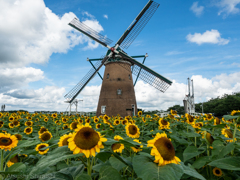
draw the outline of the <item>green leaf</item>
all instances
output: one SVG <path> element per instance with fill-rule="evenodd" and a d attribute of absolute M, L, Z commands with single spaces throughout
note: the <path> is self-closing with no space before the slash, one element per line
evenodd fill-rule
<path fill-rule="evenodd" d="M 226 144 L 228 145 L 224 147 L 221 151 L 218 157 L 221 158 L 222 158 L 226 155 L 229 154 L 233 149 L 234 151 L 235 146 L 234 143 L 228 143 L 230 144 Z"/>
<path fill-rule="evenodd" d="M 185 166 L 184 163 L 181 162 L 182 168 L 183 166 L 184 174 L 186 174 L 193 177 L 197 178 L 201 180 L 207 180 L 205 178 L 194 169 L 188 166 Z"/>
<path fill-rule="evenodd" d="M 136 142 L 131 139 L 126 139 L 122 140 L 119 140 L 119 142 L 123 144 L 127 147 L 138 147 L 142 144 L 140 144 Z"/>
<path fill-rule="evenodd" d="M 240 116 L 233 116 L 229 115 L 225 115 L 223 116 L 225 120 L 235 119 L 239 117 Z"/>
<path fill-rule="evenodd" d="M 111 179 L 117 180 L 121 180 L 121 176 L 118 172 L 117 170 L 110 166 L 105 166 L 101 168 L 99 174 L 99 180 L 113 180 Z"/>
<path fill-rule="evenodd" d="M 28 141 L 30 140 L 21 140 L 20 142 L 19 140 L 18 146 L 14 149 L 19 149 L 20 148 L 34 146 L 42 142 L 39 141 L 41 140 Z"/>
<path fill-rule="evenodd" d="M 198 155 L 202 153 L 203 152 L 198 152 L 198 149 L 194 146 L 189 146 L 184 150 L 183 154 L 184 162 L 185 162 L 190 159 L 197 156 Z"/>
<path fill-rule="evenodd" d="M 220 152 L 221 152 L 224 147 L 223 142 L 222 142 L 219 140 L 215 140 L 212 145 L 213 148 L 212 152 L 212 156 L 218 156 Z"/>
<path fill-rule="evenodd" d="M 8 172 L 24 172 L 26 168 L 26 165 L 21 162 L 17 162 L 19 163 L 14 163 L 13 165 L 8 168 Z"/>
<path fill-rule="evenodd" d="M 154 163 L 150 157 L 142 155 L 138 155 L 133 158 L 133 166 L 134 170 L 139 178 L 141 178 L 144 180 L 148 180 L 152 179 L 157 180 L 180 180 L 180 179 L 183 174 L 183 169 L 181 165 L 173 164 L 168 164 L 164 166 L 159 166 L 155 163 Z"/>
<path fill-rule="evenodd" d="M 96 157 L 97 158 L 104 162 L 107 161 L 112 154 L 111 152 L 101 152 L 97 154 Z"/>
<path fill-rule="evenodd" d="M 125 164 L 115 157 L 110 157 L 109 161 L 112 167 L 119 171 L 123 168 L 126 167 L 126 164 Z"/>
<path fill-rule="evenodd" d="M 74 179 L 75 180 L 92 180 L 92 178 L 87 174 L 82 174 L 84 173 L 81 174 Z"/>
<path fill-rule="evenodd" d="M 196 168 L 194 169 L 199 169 L 203 167 L 204 165 L 205 167 L 205 164 L 211 161 L 211 158 L 207 156 L 203 156 L 205 157 L 201 157 L 196 160 L 192 165 L 192 167 Z"/>
<path fill-rule="evenodd" d="M 176 141 L 180 144 L 187 145 L 190 143 L 184 139 L 182 139 L 174 135 L 170 135 L 171 139 L 177 140 Z"/>
<path fill-rule="evenodd" d="M 231 170 L 235 170 L 239 171 L 240 169 L 240 157 L 225 157 L 227 158 L 218 159 L 214 161 L 213 161 L 207 165 L 209 165 L 215 167 L 217 167 L 221 169 Z"/>
<path fill-rule="evenodd" d="M 189 132 L 187 133 L 183 132 L 180 134 L 184 137 L 200 137 L 201 135 L 197 133 L 193 132 Z"/>

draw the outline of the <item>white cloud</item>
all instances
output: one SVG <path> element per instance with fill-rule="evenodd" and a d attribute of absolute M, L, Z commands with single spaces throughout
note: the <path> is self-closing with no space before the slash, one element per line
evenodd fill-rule
<path fill-rule="evenodd" d="M 104 14 L 106 15 L 103 15 L 104 18 L 108 19 L 108 15 Z"/>
<path fill-rule="evenodd" d="M 33 68 L 31 67 L 25 67 L 21 68 L 0 68 L 0 92 L 3 92 L 9 90 L 13 88 L 17 88 L 25 86 L 29 83 L 31 82 L 38 81 L 44 79 L 44 74 L 42 70 Z"/>
<path fill-rule="evenodd" d="M 218 15 L 224 14 L 223 15 L 224 19 L 225 18 L 230 14 L 236 14 L 240 12 L 240 9 L 236 6 L 240 4 L 240 0 L 220 0 L 218 1 L 217 1 L 213 4 L 218 7 L 219 7 L 220 11 L 219 9 Z"/>
<path fill-rule="evenodd" d="M 31 90 L 17 89 L 11 90 L 6 93 L 0 93 L 1 102 L 7 105 L 6 110 L 13 109 L 25 109 L 30 111 L 43 110 L 52 110 L 65 111 L 68 105 L 68 104 L 64 102 L 65 89 L 63 88 L 52 86 L 45 86 L 47 87 L 36 90 Z M 140 80 L 137 83 L 135 87 L 135 91 L 137 102 L 137 107 L 146 110 L 165 110 L 170 107 L 178 104 L 182 106 L 184 97 L 187 93 L 187 84 L 179 83 L 174 80 L 173 79 L 173 83 L 165 93 L 163 93 L 148 84 L 147 84 Z M 214 77 L 210 79 L 206 78 L 201 75 L 195 75 L 190 78 L 193 79 L 195 95 L 195 101 L 196 103 L 204 101 L 221 96 L 226 93 L 226 94 L 230 94 L 233 92 L 240 92 L 240 72 L 230 74 L 221 74 Z M 80 111 L 96 111 L 97 105 L 98 103 L 101 85 L 97 86 L 87 86 L 77 98 L 83 100 L 82 102 L 79 102 L 78 109 Z M 76 109 L 73 105 L 72 110 Z"/>
<path fill-rule="evenodd" d="M 190 9 L 192 12 L 193 10 L 193 14 L 194 12 L 196 16 L 201 16 L 202 15 L 204 10 L 204 6 L 198 6 L 198 1 L 196 2 L 194 2 Z"/>
<path fill-rule="evenodd" d="M 189 42 L 198 43 L 196 44 L 200 45 L 204 43 L 217 44 L 221 45 L 225 45 L 229 43 L 229 40 L 227 39 L 221 38 L 221 36 L 218 30 L 211 29 L 213 30 L 210 31 L 208 30 L 202 34 L 200 33 L 188 34 L 186 37 Z"/>
<path fill-rule="evenodd" d="M 68 50 L 79 44 L 88 43 L 91 48 L 96 48 L 97 45 L 93 46 L 90 39 L 78 32 L 67 24 L 76 16 L 72 12 L 66 13 L 62 16 L 59 16 L 53 13 L 50 9 L 46 7 L 43 0 L 12 0 L 10 1 L 0 1 L 0 5 L 1 9 L 0 14 L 0 21 L 5 23 L 0 23 L 0 37 L 1 41 L 0 48 L 0 67 L 18 67 L 33 63 L 41 64 L 47 62 L 53 53 L 67 53 Z M 84 22 L 93 28 L 98 31 L 103 31 L 102 27 L 96 19 L 84 20 Z M 89 12 L 87 15 L 90 16 Z"/>

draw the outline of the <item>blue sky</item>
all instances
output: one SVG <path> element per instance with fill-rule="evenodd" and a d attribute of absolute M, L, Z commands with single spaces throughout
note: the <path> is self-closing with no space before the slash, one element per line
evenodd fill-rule
<path fill-rule="evenodd" d="M 8 1 L 0 0 L 0 18 L 4 23 L 0 27 L 1 48 L 0 53 L 0 104 L 6 104 L 6 109 L 25 109 L 30 111 L 41 110 L 54 110 L 63 111 L 67 108 L 63 96 L 74 87 L 91 68 L 91 64 L 85 60 L 88 58 L 98 58 L 105 54 L 107 49 L 90 40 L 67 25 L 75 16 L 88 25 L 102 34 L 113 40 L 112 47 L 148 1 L 144 0 L 121 1 L 89 0 L 68 1 L 64 0 L 37 0 L 33 2 L 29 0 L 12 0 Z M 175 0 L 169 1 L 156 0 L 160 5 L 158 9 L 141 33 L 126 51 L 130 55 L 142 55 L 149 53 L 145 64 L 157 72 L 173 81 L 172 86 L 164 93 L 159 92 L 143 82 L 139 80 L 135 88 L 138 107 L 146 110 L 165 109 L 176 104 L 182 105 L 182 101 L 186 93 L 186 81 L 188 77 L 194 79 L 195 101 L 200 102 L 228 93 L 236 92 L 240 90 L 239 70 L 240 64 L 239 60 L 240 56 L 239 48 L 240 32 L 240 0 L 218 0 L 184 1 Z M 92 111 L 96 110 L 101 84 L 101 79 L 96 76 L 79 96 L 78 99 L 83 99 L 80 109 L 86 111 Z M 105 69 L 100 69 L 101 75 Z"/>

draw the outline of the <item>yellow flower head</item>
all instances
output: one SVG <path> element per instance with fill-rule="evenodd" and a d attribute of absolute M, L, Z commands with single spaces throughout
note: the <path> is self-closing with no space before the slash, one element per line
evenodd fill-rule
<path fill-rule="evenodd" d="M 18 143 L 18 141 L 16 137 L 16 136 L 6 133 L 5 134 L 1 133 L 0 134 L 0 149 L 4 149 L 5 151 L 9 150 L 10 151 L 11 149 L 16 147 Z"/>
<path fill-rule="evenodd" d="M 132 138 L 139 138 L 140 134 L 140 132 L 138 126 L 134 124 L 130 124 L 130 123 L 126 125 L 126 128 L 125 126 L 127 136 L 131 137 Z"/>
<path fill-rule="evenodd" d="M 154 139 L 148 141 L 148 147 L 152 147 L 151 151 L 151 155 L 154 156 L 155 156 L 155 158 L 154 162 L 159 164 L 157 165 L 160 166 L 161 166 L 172 163 L 179 164 L 180 160 L 179 158 L 175 156 L 175 151 L 170 139 L 168 139 L 166 134 L 164 133 L 157 133 Z"/>

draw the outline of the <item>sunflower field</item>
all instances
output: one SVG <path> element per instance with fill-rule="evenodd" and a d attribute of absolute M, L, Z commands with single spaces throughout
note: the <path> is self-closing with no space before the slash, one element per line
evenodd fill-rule
<path fill-rule="evenodd" d="M 176 111 L 171 110 L 171 114 L 166 117 L 162 118 L 156 114 L 152 116 L 148 115 L 143 115 L 140 110 L 137 116 L 119 117 L 121 116 L 111 117 L 106 115 L 97 117 L 74 115 L 69 116 L 61 114 L 43 114 L 23 112 L 11 113 L 0 113 L 0 180 L 7 179 L 16 179 L 20 180 L 39 179 L 80 180 L 131 180 L 135 179 L 142 180 L 150 180 L 205 179 L 240 180 L 240 111 L 236 110 L 232 111 L 231 115 L 226 115 L 221 119 L 215 117 L 210 114 L 206 114 L 199 116 L 192 116 L 188 114 L 178 116 Z"/>

